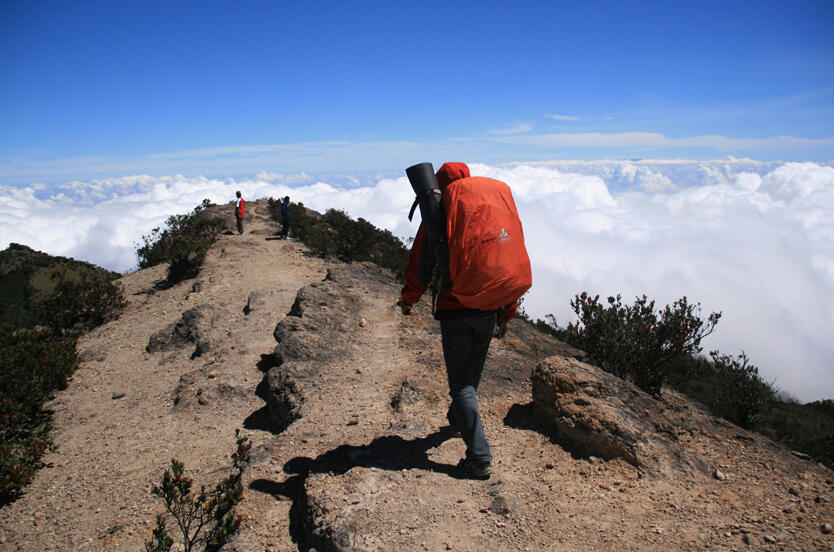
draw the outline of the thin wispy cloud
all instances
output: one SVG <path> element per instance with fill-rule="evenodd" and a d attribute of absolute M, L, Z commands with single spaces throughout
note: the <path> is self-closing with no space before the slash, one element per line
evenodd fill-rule
<path fill-rule="evenodd" d="M 556 114 L 552 114 L 548 116 L 556 121 L 565 122 L 569 122 L 578 121 L 582 119 L 577 116 L 564 115 Z"/>
<path fill-rule="evenodd" d="M 681 148 L 704 147 L 721 151 L 744 150 L 770 150 L 786 148 L 791 149 L 813 147 L 834 149 L 834 138 L 813 139 L 788 136 L 779 136 L 767 138 L 742 137 L 738 138 L 716 135 L 706 135 L 676 138 L 657 133 L 646 132 L 590 133 L 559 133 L 513 136 L 494 139 L 498 141 L 561 148 L 662 148 L 677 147 Z"/>
<path fill-rule="evenodd" d="M 519 123 L 514 126 L 507 128 L 492 129 L 487 133 L 494 135 L 509 135 L 520 134 L 528 132 L 534 129 L 534 125 L 527 123 Z"/>

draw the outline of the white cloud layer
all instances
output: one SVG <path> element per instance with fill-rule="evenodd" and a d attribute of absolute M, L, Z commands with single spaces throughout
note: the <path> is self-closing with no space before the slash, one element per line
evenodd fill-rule
<path fill-rule="evenodd" d="M 541 317 L 551 312 L 562 325 L 574 319 L 568 303 L 573 294 L 584 291 L 605 296 L 621 293 L 627 301 L 645 293 L 664 305 L 683 295 L 703 304 L 703 315 L 721 309 L 723 320 L 705 345 L 732 354 L 745 350 L 766 378 L 805 401 L 834 397 L 834 231 L 834 168 L 812 163 L 768 163 L 731 159 L 723 161 L 566 161 L 498 166 L 471 164 L 472 173 L 500 178 L 511 185 L 520 211 L 534 271 L 534 285 L 524 305 L 530 315 Z M 59 186 L 0 187 L 0 248 L 14 241 L 57 255 L 71 256 L 122 271 L 136 266 L 134 243 L 170 214 L 187 212 L 204 198 L 226 204 L 239 188 L 247 199 L 288 195 L 316 210 L 338 207 L 407 238 L 417 226 L 405 220 L 413 195 L 405 177 L 335 185 L 315 180 L 306 174 L 261 173 L 251 179 L 225 180 L 176 176 L 162 177 L 138 176 L 69 183 Z"/>

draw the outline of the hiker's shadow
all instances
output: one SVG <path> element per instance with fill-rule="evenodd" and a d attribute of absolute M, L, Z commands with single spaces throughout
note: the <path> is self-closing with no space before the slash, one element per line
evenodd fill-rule
<path fill-rule="evenodd" d="M 379 437 L 364 446 L 342 445 L 314 458 L 298 456 L 286 462 L 283 467 L 283 471 L 291 476 L 281 482 L 268 479 L 256 479 L 249 484 L 250 489 L 271 495 L 277 500 L 287 500 L 291 502 L 289 513 L 289 527 L 292 539 L 298 544 L 299 550 L 311 550 L 310 534 L 305 530 L 305 483 L 309 474 L 324 473 L 342 475 L 355 467 L 376 468 L 393 471 L 419 469 L 442 473 L 457 479 L 467 478 L 455 466 L 436 462 L 428 458 L 428 451 L 440 445 L 455 436 L 447 427 L 421 438 L 407 440 L 397 435 Z"/>
<path fill-rule="evenodd" d="M 262 479 L 253 481 L 250 486 L 253 490 L 292 499 L 297 491 L 297 485 L 311 473 L 331 473 L 335 475 L 341 475 L 356 467 L 375 468 L 391 471 L 418 469 L 445 474 L 455 478 L 463 477 L 454 465 L 437 463 L 428 457 L 428 451 L 438 446 L 455 436 L 447 427 L 424 437 L 411 440 L 407 440 L 397 435 L 378 437 L 368 444 L 363 446 L 343 445 L 322 454 L 315 458 L 303 457 L 295 457 L 285 463 L 283 469 L 284 473 L 295 475 L 283 483 Z"/>

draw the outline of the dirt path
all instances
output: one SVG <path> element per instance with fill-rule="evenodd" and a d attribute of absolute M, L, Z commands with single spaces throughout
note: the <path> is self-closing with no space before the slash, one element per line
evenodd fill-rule
<path fill-rule="evenodd" d="M 258 367 L 262 355 L 270 354 L 275 345 L 272 332 L 277 321 L 287 313 L 299 287 L 324 278 L 325 262 L 303 254 L 306 248 L 292 242 L 267 239 L 274 232 L 262 204 L 252 204 L 246 235 L 223 235 L 209 253 L 199 278 L 159 291 L 154 284 L 165 277 L 165 266 L 134 272 L 121 279 L 130 303 L 120 318 L 84 336 L 78 346 L 83 362 L 67 388 L 52 402 L 58 451 L 43 458 L 49 467 L 39 472 L 21 499 L 3 509 L 0 524 L 0 550 L 140 550 L 160 505 L 147 491 L 173 456 L 183 461 L 189 471 L 202 475 L 210 485 L 220 477 L 219 469 L 228 465 L 236 428 L 242 427 L 245 419 L 264 404 L 253 392 L 263 376 Z M 184 311 L 203 304 L 218 305 L 221 313 L 214 332 L 227 336 L 217 353 L 191 359 L 189 351 L 149 353 L 144 350 L 152 334 L 179 319 Z M 172 398 L 182 376 L 196 372 L 216 381 L 222 391 L 205 404 L 188 401 L 175 409 Z M 243 312 L 251 292 L 260 292 L 262 305 L 248 316 Z M 256 443 L 271 435 L 249 432 Z"/>

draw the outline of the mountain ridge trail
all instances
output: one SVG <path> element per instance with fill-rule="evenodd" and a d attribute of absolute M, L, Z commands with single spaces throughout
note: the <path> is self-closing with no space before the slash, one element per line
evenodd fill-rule
<path fill-rule="evenodd" d="M 56 393 L 54 438 L 60 449 L 44 457 L 46 464 L 19 500 L 0 510 L 0 550 L 142 550 L 163 504 L 148 492 L 175 456 L 197 483 L 212 486 L 228 471 L 236 427 L 252 440 L 252 460 L 244 476 L 244 498 L 238 509 L 243 518 L 240 534 L 223 550 L 243 552 L 314 550 L 531 550 L 833 550 L 834 540 L 819 527 L 832 520 L 833 476 L 831 470 L 795 456 L 765 439 L 714 417 L 670 389 L 659 402 L 675 426 L 678 442 L 723 478 L 687 476 L 650 477 L 625 461 L 576 456 L 539 430 L 531 415 L 531 369 L 549 355 L 583 358 L 583 354 L 515 320 L 504 340 L 493 340 L 478 397 L 485 430 L 494 453 L 494 475 L 486 481 L 463 479 L 454 467 L 465 451 L 463 442 L 447 431 L 445 414 L 449 401 L 438 326 L 424 297 L 411 316 L 402 316 L 395 304 L 400 286 L 389 272 L 365 263 L 346 264 L 314 257 L 302 243 L 273 239 L 278 226 L 269 219 L 265 201 L 250 202 L 245 235 L 224 235 L 214 244 L 198 277 L 164 290 L 164 265 L 135 272 L 121 278 L 130 302 L 121 317 L 80 338 L 82 363 L 66 390 Z M 315 364 L 298 390 L 303 399 L 300 417 L 278 432 L 269 426 L 268 373 L 291 364 L 276 357 L 275 328 L 301 305 L 310 312 L 338 317 L 338 330 L 325 345 L 340 353 Z M 202 345 L 189 342 L 180 348 L 145 350 L 153 334 L 169 335 L 174 324 L 187 322 Z M 334 300 L 302 301 L 306 291 L 338 289 L 353 310 L 343 312 Z M 232 229 L 231 205 L 221 207 Z"/>

